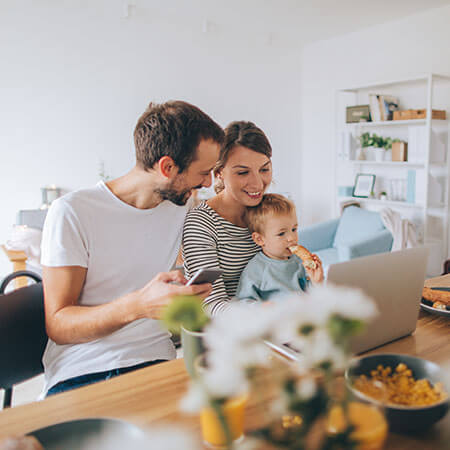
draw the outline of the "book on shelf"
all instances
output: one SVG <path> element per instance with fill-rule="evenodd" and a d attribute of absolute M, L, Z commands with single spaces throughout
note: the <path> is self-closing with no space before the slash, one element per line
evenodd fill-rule
<path fill-rule="evenodd" d="M 369 104 L 372 121 L 385 121 L 392 120 L 394 111 L 398 110 L 399 106 L 399 102 L 398 98 L 393 96 L 387 95 L 373 94 L 369 94 Z"/>
<path fill-rule="evenodd" d="M 407 179 L 407 195 L 406 201 L 409 203 L 424 205 L 426 200 L 425 193 L 425 186 L 426 176 L 424 170 L 408 170 Z M 430 175 L 428 181 L 428 199 L 430 205 L 437 204 L 441 204 L 443 200 L 443 181 L 437 177 Z"/>
<path fill-rule="evenodd" d="M 393 119 L 393 112 L 399 109 L 399 101 L 397 97 L 389 96 L 385 95 L 381 95 L 379 98 L 381 113 L 382 120 L 384 121 Z"/>
<path fill-rule="evenodd" d="M 427 131 L 425 127 L 419 127 L 413 126 L 408 128 L 408 161 L 414 163 L 424 163 L 426 158 L 427 138 Z M 444 163 L 446 160 L 446 151 L 448 136 L 446 131 L 431 130 L 430 161 L 432 163 Z"/>
<path fill-rule="evenodd" d="M 341 160 L 353 160 L 355 156 L 355 152 L 357 145 L 353 136 L 350 131 L 342 131 L 339 133 L 338 144 L 338 158 Z"/>
<path fill-rule="evenodd" d="M 369 106 L 372 119 L 372 121 L 376 122 L 381 121 L 380 109 L 379 104 L 379 98 L 378 100 L 379 95 L 375 94 L 369 94 Z"/>

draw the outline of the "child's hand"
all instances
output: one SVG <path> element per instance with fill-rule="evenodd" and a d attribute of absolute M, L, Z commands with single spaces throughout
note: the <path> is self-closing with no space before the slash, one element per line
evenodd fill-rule
<path fill-rule="evenodd" d="M 307 274 L 312 282 L 315 284 L 321 283 L 324 279 L 324 274 L 321 260 L 320 259 L 316 254 L 311 255 L 316 264 L 316 268 L 315 269 L 311 269 L 305 268 Z"/>

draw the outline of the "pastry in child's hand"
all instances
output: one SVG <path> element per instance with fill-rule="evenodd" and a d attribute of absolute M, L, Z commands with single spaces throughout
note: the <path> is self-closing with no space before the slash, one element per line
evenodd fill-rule
<path fill-rule="evenodd" d="M 31 436 L 23 436 L 19 437 L 8 437 L 0 441 L 0 450 L 44 450 L 44 448 L 35 437 Z"/>
<path fill-rule="evenodd" d="M 301 259 L 305 268 L 312 270 L 316 269 L 318 264 L 314 261 L 312 253 L 304 247 L 300 245 L 299 245 L 289 247 L 290 251 Z"/>
<path fill-rule="evenodd" d="M 434 303 L 438 302 L 442 304 L 450 306 L 450 292 L 437 289 L 433 289 L 425 287 L 423 288 L 422 297 L 425 299 L 430 301 Z"/>

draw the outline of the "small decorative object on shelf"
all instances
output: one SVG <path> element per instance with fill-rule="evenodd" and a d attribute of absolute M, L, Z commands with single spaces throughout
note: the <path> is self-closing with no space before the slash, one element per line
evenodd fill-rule
<path fill-rule="evenodd" d="M 357 152 L 356 159 L 360 161 L 364 161 L 366 158 L 364 151 L 362 147 L 360 147 Z"/>
<path fill-rule="evenodd" d="M 397 97 L 385 95 L 370 94 L 369 97 L 371 115 L 373 121 L 388 121 L 393 119 L 393 113 L 397 110 L 399 106 L 399 102 Z"/>
<path fill-rule="evenodd" d="M 105 182 L 111 179 L 111 177 L 107 172 L 105 166 L 105 161 L 102 159 L 100 159 L 99 162 L 98 170 L 98 174 L 101 180 L 105 181 Z"/>
<path fill-rule="evenodd" d="M 426 118 L 427 110 L 425 109 L 409 109 L 411 110 L 394 111 L 393 120 L 407 120 L 422 119 Z M 446 120 L 446 110 L 436 110 L 432 109 L 432 119 L 437 120 Z"/>
<path fill-rule="evenodd" d="M 41 188 L 42 199 L 42 203 L 40 209 L 48 209 L 53 201 L 57 199 L 57 198 L 61 196 L 61 188 L 57 187 L 54 185 L 49 185 Z"/>
<path fill-rule="evenodd" d="M 384 191 L 382 191 L 379 195 L 379 199 L 383 201 L 387 200 L 387 193 Z"/>
<path fill-rule="evenodd" d="M 407 161 L 407 152 L 408 146 L 407 142 L 402 141 L 395 139 L 392 143 L 392 161 L 403 162 Z"/>
<path fill-rule="evenodd" d="M 406 201 L 407 197 L 407 180 L 405 179 L 391 179 L 390 182 L 390 200 L 397 201 Z"/>
<path fill-rule="evenodd" d="M 373 174 L 360 174 L 362 173 L 356 175 L 356 177 L 352 195 L 354 197 L 369 198 L 369 197 L 373 191 L 376 176 Z"/>
<path fill-rule="evenodd" d="M 346 123 L 351 123 L 366 122 L 370 121 L 370 116 L 369 105 L 359 105 L 357 106 L 350 106 L 346 108 Z"/>

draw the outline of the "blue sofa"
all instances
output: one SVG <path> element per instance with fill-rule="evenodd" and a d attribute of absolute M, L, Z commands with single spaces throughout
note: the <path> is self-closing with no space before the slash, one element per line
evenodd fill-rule
<path fill-rule="evenodd" d="M 345 208 L 340 218 L 324 222 L 301 229 L 299 233 L 299 243 L 318 255 L 322 260 L 325 271 L 331 264 L 373 254 L 391 251 L 393 239 L 392 235 L 384 226 L 380 217 L 379 213 L 352 206 Z"/>

